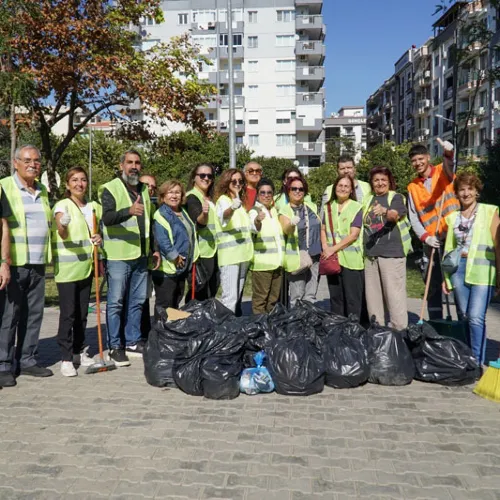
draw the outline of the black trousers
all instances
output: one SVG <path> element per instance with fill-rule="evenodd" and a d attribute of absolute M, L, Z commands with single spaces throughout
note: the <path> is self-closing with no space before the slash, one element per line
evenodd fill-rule
<path fill-rule="evenodd" d="M 59 326 L 57 336 L 57 341 L 61 349 L 62 361 L 73 361 L 73 355 L 81 353 L 84 347 L 86 329 L 88 312 L 93 276 L 92 275 L 80 281 L 64 283 L 57 283 L 60 309 Z"/>
<path fill-rule="evenodd" d="M 201 301 L 211 298 L 215 298 L 220 284 L 220 273 L 218 265 L 217 254 L 210 258 L 199 258 L 195 265 L 203 266 L 206 274 L 209 278 L 205 286 L 200 290 L 195 293 L 195 299 Z M 188 282 L 188 290 L 185 299 L 186 304 L 190 301 L 192 296 L 191 277 L 189 273 Z"/>
<path fill-rule="evenodd" d="M 328 275 L 327 279 L 330 297 L 331 312 L 335 314 L 347 317 L 350 314 L 354 314 L 360 319 L 362 311 L 362 304 L 364 293 L 364 270 L 354 270 L 343 268 L 339 275 Z"/>
<path fill-rule="evenodd" d="M 167 307 L 178 308 L 181 300 L 184 294 L 187 275 L 187 273 L 183 273 L 180 275 L 172 276 L 168 276 L 164 274 L 157 273 L 153 273 L 153 281 L 155 292 L 155 318 L 157 318 L 156 308 L 160 307 L 165 310 Z"/>

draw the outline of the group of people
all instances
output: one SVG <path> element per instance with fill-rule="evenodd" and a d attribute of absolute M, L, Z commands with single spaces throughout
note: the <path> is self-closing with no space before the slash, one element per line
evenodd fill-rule
<path fill-rule="evenodd" d="M 433 167 L 426 147 L 414 145 L 409 156 L 417 175 L 408 187 L 408 199 L 397 193 L 393 173 L 381 165 L 370 170 L 368 183 L 357 179 L 355 161 L 346 155 L 339 158 L 337 179 L 324 192 L 319 211 L 309 195 L 307 180 L 297 168 L 286 169 L 277 188 L 264 174 L 261 164 L 251 161 L 242 169 L 225 169 L 216 181 L 214 167 L 208 163 L 197 164 L 191 171 L 187 185 L 172 179 L 157 187 L 155 177 L 142 174 L 141 154 L 131 149 L 121 156 L 119 175 L 99 188 L 99 203 L 87 200 L 88 176 L 80 166 L 69 169 L 65 178 L 66 196 L 51 209 L 46 188 L 40 183 L 41 155 L 36 147 L 28 145 L 16 149 L 14 175 L 1 180 L 0 297 L 0 387 L 15 386 L 17 374 L 48 377 L 53 371 L 38 364 L 36 357 L 38 339 L 43 317 L 46 266 L 52 262 L 60 300 L 60 317 L 57 338 L 62 355 L 61 374 L 69 377 L 77 375 L 77 367 L 93 364 L 84 340 L 93 276 L 95 246 L 98 250 L 108 287 L 106 313 L 109 358 L 118 366 L 130 365 L 129 357 L 141 356 L 150 326 L 149 295 L 154 286 L 156 312 L 193 299 L 203 300 L 216 296 L 221 287 L 220 301 L 237 315 L 241 315 L 241 301 L 248 272 L 252 273 L 252 307 L 254 314 L 270 312 L 280 299 L 293 306 L 297 300 L 315 301 L 321 264 L 336 254 L 341 270 L 326 274 L 332 312 L 341 315 L 376 316 L 379 322 L 400 330 L 407 326 L 406 283 L 406 258 L 411 249 L 410 227 L 422 242 L 430 270 L 428 310 L 430 319 L 442 317 L 442 294 L 454 290 L 459 315 L 469 321 L 472 350 L 480 363 L 484 363 L 486 339 L 485 318 L 487 307 L 498 282 L 496 260 L 499 253 L 499 208 L 477 202 L 482 186 L 477 176 L 468 173 L 454 174 L 452 145 L 440 142 L 444 147 L 444 163 Z"/>

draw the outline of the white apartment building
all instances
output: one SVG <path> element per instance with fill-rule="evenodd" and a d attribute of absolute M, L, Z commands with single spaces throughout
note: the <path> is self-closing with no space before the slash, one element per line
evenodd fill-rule
<path fill-rule="evenodd" d="M 358 162 L 361 157 L 362 151 L 366 149 L 366 116 L 364 112 L 364 106 L 343 106 L 338 112 L 325 119 L 324 124 L 326 145 L 330 141 L 338 142 L 341 147 L 341 152 L 343 152 L 342 147 L 342 138 L 346 139 L 351 142 L 356 152 L 355 159 Z"/>
<path fill-rule="evenodd" d="M 322 14 L 323 0 L 232 0 L 233 64 L 236 116 L 236 139 L 238 144 L 245 144 L 258 155 L 297 159 L 300 166 L 305 168 L 319 165 L 324 155 L 324 136 L 322 126 L 324 114 L 325 47 L 324 40 L 326 31 Z M 201 64 L 199 75 L 213 84 L 218 90 L 205 109 L 206 120 L 222 133 L 229 133 L 229 96 L 227 0 L 162 0 L 161 5 L 165 21 L 157 26 L 152 19 L 144 19 L 144 30 L 147 34 L 142 43 L 142 49 L 189 31 L 193 42 L 202 47 L 202 52 L 213 64 Z M 156 131 L 169 133 L 176 126 Z"/>

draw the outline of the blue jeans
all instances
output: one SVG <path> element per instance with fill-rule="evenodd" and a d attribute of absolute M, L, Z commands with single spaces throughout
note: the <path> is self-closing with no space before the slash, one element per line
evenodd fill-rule
<path fill-rule="evenodd" d="M 451 277 L 451 281 L 454 289 L 460 319 L 467 319 L 469 326 L 472 352 L 479 363 L 484 364 L 485 360 L 486 346 L 486 326 L 485 317 L 489 303 L 494 293 L 495 287 L 487 285 L 470 285 L 465 282 L 465 275 L 467 258 L 463 257 L 460 261 L 458 269 Z"/>
<path fill-rule="evenodd" d="M 108 285 L 106 315 L 108 338 L 108 345 L 111 350 L 124 346 L 120 337 L 120 326 L 123 307 L 126 303 L 127 310 L 124 316 L 125 320 L 124 331 L 126 346 L 134 345 L 141 339 L 141 322 L 142 308 L 147 296 L 147 279 L 148 275 L 147 262 L 147 257 L 141 257 L 137 259 L 125 261 L 107 261 L 107 268 L 106 272 Z"/>

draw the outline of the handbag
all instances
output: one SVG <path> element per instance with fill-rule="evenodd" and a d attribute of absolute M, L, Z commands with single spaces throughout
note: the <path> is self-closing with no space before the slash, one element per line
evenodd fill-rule
<path fill-rule="evenodd" d="M 461 257 L 462 249 L 461 245 L 460 246 L 446 253 L 443 257 L 441 265 L 442 271 L 447 274 L 450 275 L 454 274 L 458 269 Z"/>
<path fill-rule="evenodd" d="M 319 268 L 319 275 L 338 275 L 341 271 L 341 267 L 339 262 L 337 253 L 332 255 L 325 259 L 320 259 Z M 328 210 L 329 220 L 331 228 L 332 233 L 333 243 L 335 246 L 334 228 L 332 215 L 331 204 L 327 204 Z"/>
<path fill-rule="evenodd" d="M 297 275 L 301 274 L 307 270 L 310 269 L 313 263 L 308 251 L 309 247 L 309 216 L 307 207 L 304 203 L 305 218 L 306 232 L 306 240 L 307 250 L 299 250 L 299 257 L 300 261 L 298 269 L 290 273 L 292 275 Z"/>

